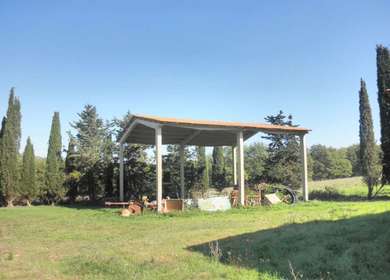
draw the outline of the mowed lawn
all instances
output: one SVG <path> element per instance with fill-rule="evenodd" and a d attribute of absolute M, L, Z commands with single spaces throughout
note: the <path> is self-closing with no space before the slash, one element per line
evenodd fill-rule
<path fill-rule="evenodd" d="M 196 211 L 188 211 L 182 214 L 163 215 L 149 214 L 136 217 L 122 218 L 112 209 L 39 206 L 27 208 L 0 209 L 0 279 L 228 279 L 388 279 L 390 274 L 390 201 L 358 202 L 327 202 L 314 201 L 304 204 L 232 210 L 224 213 L 203 213 Z M 210 243 L 220 248 L 220 254 L 210 254 Z"/>

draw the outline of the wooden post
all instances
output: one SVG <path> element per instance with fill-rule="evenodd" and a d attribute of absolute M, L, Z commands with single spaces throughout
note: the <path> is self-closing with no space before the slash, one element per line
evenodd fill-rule
<path fill-rule="evenodd" d="M 160 214 L 162 211 L 162 177 L 163 173 L 162 166 L 162 131 L 161 127 L 157 127 L 155 130 L 155 135 L 156 155 L 156 178 L 157 198 L 157 210 Z"/>
<path fill-rule="evenodd" d="M 237 133 L 237 137 L 238 157 L 238 177 L 239 193 L 239 197 L 240 203 L 243 207 L 245 204 L 245 183 L 244 162 L 244 149 L 243 132 L 241 131 Z"/>
<path fill-rule="evenodd" d="M 303 200 L 305 201 L 309 201 L 308 184 L 308 178 L 307 163 L 307 159 L 306 140 L 306 135 L 300 135 L 300 143 L 301 157 L 302 171 L 301 169 L 302 174 L 302 178 L 303 196 Z"/>
<path fill-rule="evenodd" d="M 180 177 L 181 193 L 181 197 L 184 201 L 185 197 L 185 176 L 184 171 L 185 163 L 184 146 L 185 145 L 180 145 Z"/>
<path fill-rule="evenodd" d="M 232 161 L 233 167 L 232 165 L 233 175 L 233 184 L 236 185 L 237 185 L 237 150 L 236 146 L 232 146 Z"/>
<path fill-rule="evenodd" d="M 120 176 L 119 189 L 119 193 L 120 197 L 119 198 L 121 202 L 124 200 L 124 157 L 124 145 L 122 144 L 120 144 L 120 152 L 119 156 L 120 164 Z"/>

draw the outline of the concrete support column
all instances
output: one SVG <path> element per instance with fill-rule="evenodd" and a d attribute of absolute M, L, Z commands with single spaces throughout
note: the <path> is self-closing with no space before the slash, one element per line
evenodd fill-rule
<path fill-rule="evenodd" d="M 237 185 L 237 150 L 236 146 L 232 146 L 232 161 L 233 167 L 232 165 L 233 177 L 233 184 L 236 185 Z"/>
<path fill-rule="evenodd" d="M 300 148 L 301 158 L 302 170 L 301 170 L 303 193 L 303 199 L 304 201 L 308 201 L 309 200 L 308 181 L 307 161 L 307 157 L 306 140 L 306 135 L 300 135 Z"/>
<path fill-rule="evenodd" d="M 184 145 L 180 145 L 180 177 L 181 195 L 181 199 L 185 199 L 185 173 L 184 175 L 185 160 L 184 149 L 185 149 Z"/>
<path fill-rule="evenodd" d="M 119 200 L 122 202 L 124 199 L 124 145 L 122 144 L 120 144 L 119 161 L 120 159 L 120 172 L 119 189 Z"/>
<path fill-rule="evenodd" d="M 156 155 L 156 180 L 157 196 L 156 201 L 157 199 L 157 210 L 160 214 L 162 211 L 162 179 L 163 175 L 162 164 L 162 131 L 161 127 L 157 127 L 156 129 L 155 127 L 155 135 Z"/>
<path fill-rule="evenodd" d="M 245 204 L 245 183 L 244 162 L 244 147 L 243 132 L 241 131 L 237 133 L 237 138 L 238 158 L 238 175 L 239 195 L 240 203 L 243 207 Z"/>

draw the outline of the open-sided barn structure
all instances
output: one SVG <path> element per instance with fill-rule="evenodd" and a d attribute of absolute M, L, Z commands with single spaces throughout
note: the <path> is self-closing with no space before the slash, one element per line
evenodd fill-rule
<path fill-rule="evenodd" d="M 229 146 L 233 147 L 233 171 L 234 183 L 239 185 L 239 192 L 240 202 L 243 206 L 245 200 L 244 177 L 244 142 L 259 132 L 274 134 L 292 134 L 300 137 L 301 164 L 303 196 L 306 202 L 308 198 L 307 163 L 305 135 L 311 130 L 302 127 L 282 126 L 257 123 L 249 123 L 199 120 L 181 119 L 139 115 L 132 115 L 126 130 L 120 140 L 120 200 L 123 201 L 124 197 L 124 170 L 123 147 L 126 143 L 156 145 L 156 178 L 157 200 L 157 208 L 160 213 L 162 206 L 162 178 L 163 174 L 162 165 L 162 145 L 167 144 L 177 144 L 181 146 L 180 153 L 181 195 L 184 199 L 185 188 L 184 179 L 184 149 L 186 145 L 205 146 Z"/>

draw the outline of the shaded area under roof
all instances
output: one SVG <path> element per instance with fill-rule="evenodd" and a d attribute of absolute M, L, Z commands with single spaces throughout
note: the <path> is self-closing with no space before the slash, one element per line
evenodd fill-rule
<path fill-rule="evenodd" d="M 238 131 L 242 131 L 245 141 L 259 132 L 278 134 L 289 134 L 302 135 L 306 134 L 311 130 L 301 127 L 281 126 L 268 124 L 215 121 L 169 118 L 158 117 L 156 116 L 132 115 L 126 131 L 120 140 L 120 143 L 148 144 L 153 145 L 155 142 L 155 127 L 161 126 L 162 130 L 162 144 L 180 144 L 202 146 L 235 146 L 237 141 L 236 137 Z"/>

